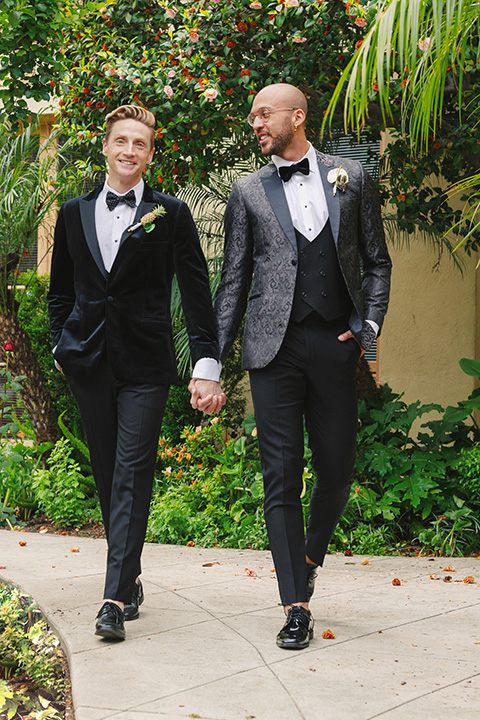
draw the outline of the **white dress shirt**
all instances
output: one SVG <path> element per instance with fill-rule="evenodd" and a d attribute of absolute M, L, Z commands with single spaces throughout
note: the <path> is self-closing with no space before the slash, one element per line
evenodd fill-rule
<path fill-rule="evenodd" d="M 95 209 L 95 224 L 98 242 L 105 269 L 110 272 L 118 252 L 122 235 L 125 230 L 134 223 L 135 214 L 144 192 L 144 183 L 143 178 L 132 188 L 135 194 L 136 206 L 133 208 L 124 203 L 119 203 L 113 210 L 109 210 L 105 200 L 108 190 L 122 196 L 128 191 L 118 193 L 109 186 L 108 177 L 96 200 Z M 202 358 L 197 361 L 193 370 L 192 377 L 200 379 L 219 381 L 221 365 L 218 361 L 212 358 Z"/>
<path fill-rule="evenodd" d="M 296 162 L 307 158 L 309 162 L 309 174 L 305 175 L 299 172 L 293 173 L 289 181 L 282 183 L 293 226 L 307 238 L 310 242 L 314 240 L 322 230 L 329 217 L 327 201 L 314 147 L 309 142 L 309 148 L 306 154 Z M 278 155 L 272 155 L 271 158 L 276 167 L 278 172 L 280 167 L 293 164 Z M 379 325 L 372 320 L 367 320 L 378 335 Z"/>

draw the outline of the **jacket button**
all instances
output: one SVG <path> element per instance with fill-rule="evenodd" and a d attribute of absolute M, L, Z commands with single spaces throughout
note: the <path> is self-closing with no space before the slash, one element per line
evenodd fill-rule
<path fill-rule="evenodd" d="M 320 256 L 323 257 L 325 256 L 325 251 L 321 250 L 319 253 Z"/>
<path fill-rule="evenodd" d="M 323 290 L 321 294 L 323 298 L 326 298 L 327 297 L 327 293 L 324 291 Z"/>
<path fill-rule="evenodd" d="M 304 290 L 302 293 L 302 297 L 304 298 L 307 297 L 307 294 Z"/>
<path fill-rule="evenodd" d="M 320 276 L 322 277 L 326 277 L 326 275 L 325 271 L 320 271 Z"/>
<path fill-rule="evenodd" d="M 305 257 L 306 255 L 306 253 L 303 249 L 300 254 L 302 256 L 300 257 Z"/>
<path fill-rule="evenodd" d="M 305 277 L 306 275 L 306 273 L 302 270 L 300 274 L 301 274 L 302 277 Z"/>
<path fill-rule="evenodd" d="M 109 302 L 113 302 L 114 299 L 113 296 L 109 296 L 111 295 L 107 296 L 107 301 Z"/>

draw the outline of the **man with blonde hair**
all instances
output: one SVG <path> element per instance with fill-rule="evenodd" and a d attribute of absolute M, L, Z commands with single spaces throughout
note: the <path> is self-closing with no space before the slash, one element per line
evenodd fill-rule
<path fill-rule="evenodd" d="M 127 104 L 107 115 L 103 148 L 108 170 L 106 182 L 87 195 L 69 200 L 60 209 L 56 226 L 48 302 L 54 355 L 57 366 L 63 371 L 78 404 L 83 420 L 108 543 L 104 601 L 96 619 L 96 634 L 111 639 L 125 639 L 124 620 L 137 619 L 144 596 L 139 577 L 141 569 L 140 559 L 145 537 L 161 423 L 170 384 L 177 381 L 176 364 L 170 312 L 171 281 L 175 272 L 180 288 L 194 367 L 192 385 L 202 398 L 202 409 L 209 413 L 219 411 L 226 399 L 219 385 L 218 345 L 207 268 L 193 220 L 185 203 L 151 189 L 141 177 L 153 156 L 155 119 L 148 110 Z"/>

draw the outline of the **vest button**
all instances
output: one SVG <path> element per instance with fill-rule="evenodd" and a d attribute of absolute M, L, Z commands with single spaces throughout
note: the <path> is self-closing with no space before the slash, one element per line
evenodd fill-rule
<path fill-rule="evenodd" d="M 107 296 L 107 301 L 109 302 L 113 302 L 114 299 L 113 296 L 109 296 L 111 295 Z"/>
<path fill-rule="evenodd" d="M 325 271 L 320 271 L 320 276 L 322 277 L 326 277 L 326 275 Z"/>
<path fill-rule="evenodd" d="M 304 298 L 307 297 L 307 294 L 304 290 L 302 293 L 302 297 Z"/>
<path fill-rule="evenodd" d="M 297 260 L 295 257 L 291 262 L 293 266 L 296 266 L 297 264 Z"/>
<path fill-rule="evenodd" d="M 326 256 L 325 255 L 325 251 L 321 250 L 320 249 L 319 255 L 322 257 Z"/>
<path fill-rule="evenodd" d="M 325 298 L 327 297 L 327 293 L 324 291 L 322 291 L 321 295 L 324 299 Z"/>

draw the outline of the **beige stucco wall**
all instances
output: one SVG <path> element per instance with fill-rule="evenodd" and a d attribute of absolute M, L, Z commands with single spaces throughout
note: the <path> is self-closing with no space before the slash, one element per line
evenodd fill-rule
<path fill-rule="evenodd" d="M 480 328 L 477 312 L 477 292 L 480 288 L 479 272 L 474 269 L 478 259 L 464 256 L 465 264 L 463 275 L 456 269 L 447 252 L 435 269 L 436 256 L 432 249 L 419 240 L 411 244 L 410 249 L 391 247 L 393 266 L 391 301 L 381 338 L 380 381 L 388 383 L 395 392 L 405 392 L 405 402 L 420 401 L 454 405 L 460 400 L 465 399 L 474 387 L 474 380 L 462 372 L 458 364 L 460 357 L 474 358 L 479 349 L 475 344 Z"/>

